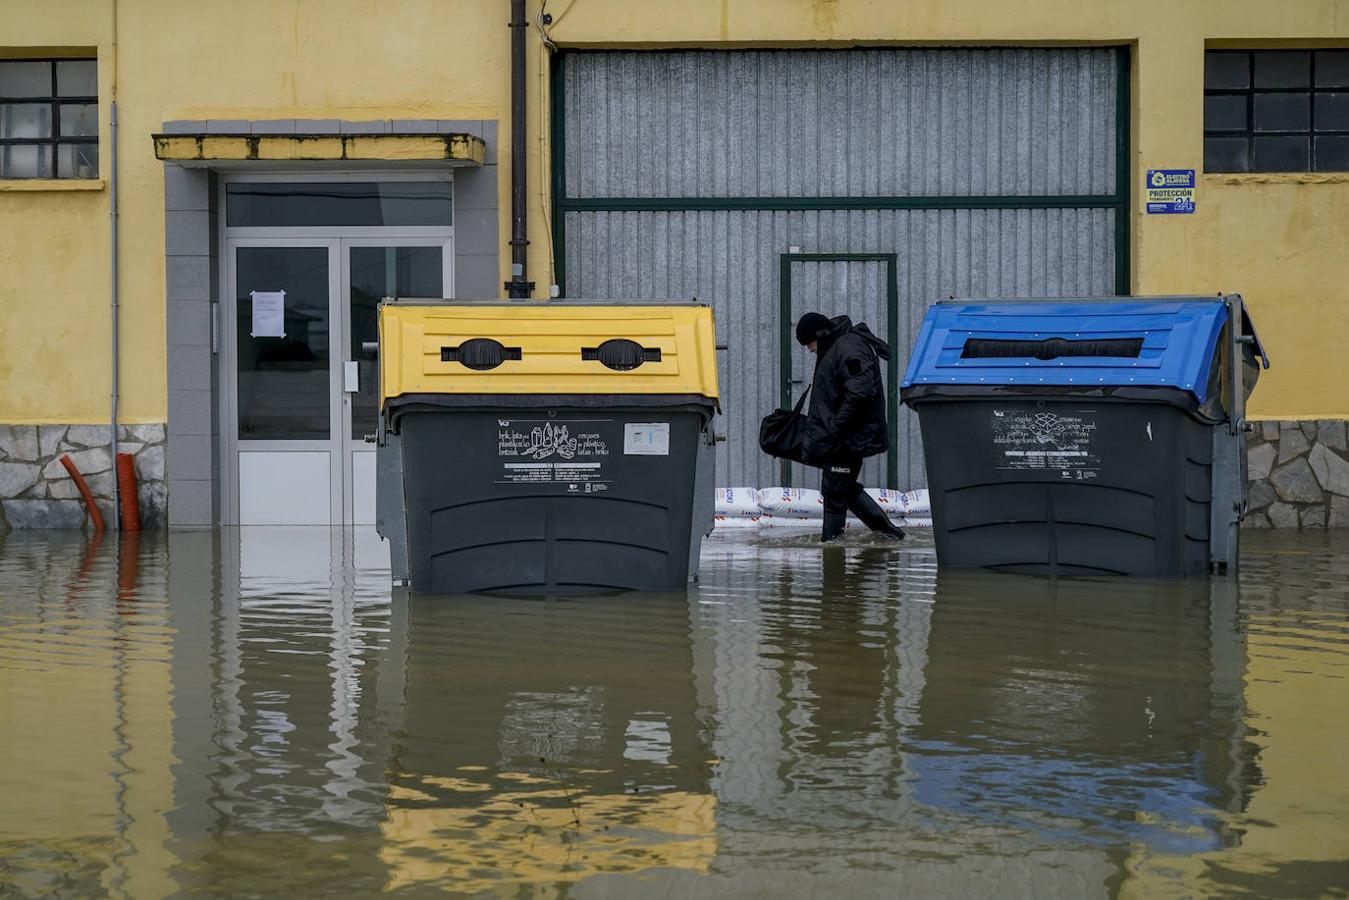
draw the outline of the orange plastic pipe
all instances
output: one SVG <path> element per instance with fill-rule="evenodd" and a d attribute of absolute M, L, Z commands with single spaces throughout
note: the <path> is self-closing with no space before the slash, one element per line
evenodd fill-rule
<path fill-rule="evenodd" d="M 118 453 L 116 463 L 121 512 L 121 528 L 125 531 L 139 531 L 141 527 L 139 513 L 137 483 L 133 455 Z"/>
<path fill-rule="evenodd" d="M 118 563 L 118 591 L 117 596 L 119 613 L 130 613 L 135 607 L 126 605 L 137 599 L 136 591 L 139 572 L 139 531 L 131 530 L 124 527 L 119 534 Z"/>
<path fill-rule="evenodd" d="M 95 531 L 101 533 L 105 528 L 104 521 L 87 484 L 68 454 L 62 454 L 61 462 L 75 483 L 82 496 L 90 519 Z"/>

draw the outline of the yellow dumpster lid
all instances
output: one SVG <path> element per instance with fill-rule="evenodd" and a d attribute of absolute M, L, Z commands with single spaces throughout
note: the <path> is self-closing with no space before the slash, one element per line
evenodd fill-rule
<path fill-rule="evenodd" d="M 433 394 L 520 395 L 644 394 L 718 397 L 715 337 L 712 310 L 705 305 L 687 304 L 542 302 L 480 303 L 385 300 L 379 311 L 381 405 L 401 396 Z"/>

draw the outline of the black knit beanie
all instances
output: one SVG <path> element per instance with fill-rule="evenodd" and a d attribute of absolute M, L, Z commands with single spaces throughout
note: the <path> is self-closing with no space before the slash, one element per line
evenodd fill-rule
<path fill-rule="evenodd" d="M 816 312 L 808 312 L 801 317 L 796 326 L 796 339 L 802 346 L 817 340 L 824 334 L 828 332 L 832 326 L 831 321 L 826 317 Z"/>

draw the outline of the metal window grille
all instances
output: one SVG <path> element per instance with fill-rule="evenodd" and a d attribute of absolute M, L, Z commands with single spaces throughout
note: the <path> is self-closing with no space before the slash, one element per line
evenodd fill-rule
<path fill-rule="evenodd" d="M 57 178 L 66 179 L 97 178 L 99 174 L 99 115 L 96 85 L 93 93 L 76 89 L 85 85 L 62 84 L 58 74 L 64 65 L 69 81 L 81 81 L 72 64 L 97 64 L 95 59 L 0 59 L 0 179 Z"/>
<path fill-rule="evenodd" d="M 1218 50 L 1205 53 L 1204 124 L 1204 168 L 1206 172 L 1349 171 L 1349 50 L 1331 49 L 1323 50 Z"/>

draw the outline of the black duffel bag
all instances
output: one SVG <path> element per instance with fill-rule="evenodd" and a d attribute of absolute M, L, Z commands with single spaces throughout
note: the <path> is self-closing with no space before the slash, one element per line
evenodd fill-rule
<path fill-rule="evenodd" d="M 762 451 L 773 457 L 799 463 L 810 464 L 806 457 L 805 450 L 808 416 L 801 412 L 810 392 L 808 387 L 792 410 L 778 409 L 766 416 L 761 423 L 759 437 L 759 444 Z"/>

